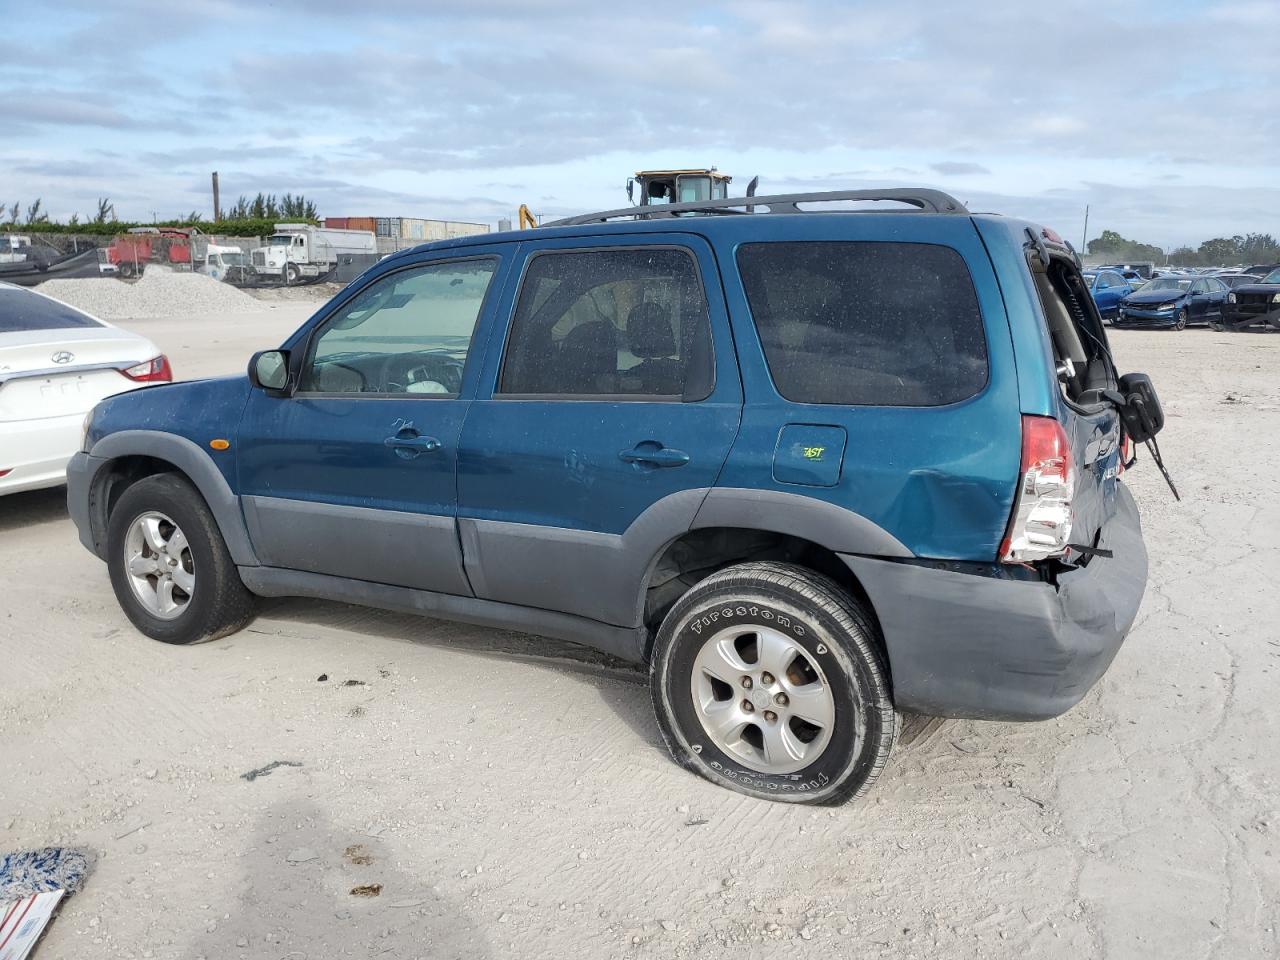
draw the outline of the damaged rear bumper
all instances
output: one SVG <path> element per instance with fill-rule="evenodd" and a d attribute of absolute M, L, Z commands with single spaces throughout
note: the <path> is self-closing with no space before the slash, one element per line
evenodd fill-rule
<path fill-rule="evenodd" d="M 1135 619 L 1146 584 L 1147 560 L 1137 507 L 1124 484 L 1117 484 L 1116 511 L 1100 532 L 1099 546 L 1113 552 L 1113 557 L 1094 557 L 1088 565 L 1060 575 L 1056 585 L 1039 581 L 1010 580 L 857 556 L 842 556 L 866 589 L 879 618 L 888 652 L 896 705 L 899 709 L 946 717 L 1011 720 L 1036 720 L 1054 717 L 1073 707 L 1105 673 Z"/>

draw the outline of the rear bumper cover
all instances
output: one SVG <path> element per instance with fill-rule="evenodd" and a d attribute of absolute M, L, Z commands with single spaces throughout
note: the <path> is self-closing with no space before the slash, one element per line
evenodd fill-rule
<path fill-rule="evenodd" d="M 1107 670 L 1137 615 L 1147 579 L 1147 558 L 1136 503 L 1122 483 L 1117 485 L 1116 512 L 1102 529 L 1099 546 L 1114 552 L 1112 558 L 1094 557 L 1088 566 L 1060 575 L 1057 584 L 1000 579 L 857 556 L 842 556 L 867 591 L 881 623 L 888 651 L 896 704 L 900 709 L 946 717 L 1010 720 L 1039 720 L 1057 716 L 1074 706 Z"/>

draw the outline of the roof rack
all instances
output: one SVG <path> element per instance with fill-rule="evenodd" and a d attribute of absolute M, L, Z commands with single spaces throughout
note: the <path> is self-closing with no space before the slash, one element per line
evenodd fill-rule
<path fill-rule="evenodd" d="M 758 208 L 766 208 L 761 212 L 787 214 L 835 212 L 841 211 L 813 211 L 801 209 L 798 204 L 851 200 L 856 201 L 895 201 L 918 207 L 920 212 L 947 214 L 967 214 L 969 210 L 959 201 L 942 191 L 920 188 L 887 188 L 878 190 L 838 191 L 743 197 L 714 200 L 639 206 L 585 214 L 554 221 L 543 226 L 568 226 L 607 222 L 622 218 L 653 219 L 674 217 L 686 213 L 728 214 L 733 215 L 755 213 Z"/>

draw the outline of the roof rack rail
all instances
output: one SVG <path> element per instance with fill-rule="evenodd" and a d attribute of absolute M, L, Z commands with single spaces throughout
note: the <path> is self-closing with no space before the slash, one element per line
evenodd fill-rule
<path fill-rule="evenodd" d="M 757 208 L 766 208 L 764 212 L 787 214 L 833 212 L 802 210 L 798 204 L 849 200 L 858 201 L 895 201 L 918 207 L 920 212 L 948 214 L 967 214 L 968 210 L 960 201 L 941 191 L 922 188 L 887 188 L 876 190 L 839 191 L 740 197 L 726 199 L 639 206 L 585 214 L 553 221 L 543 226 L 568 226 L 607 222 L 623 218 L 652 219 L 673 217 L 686 213 L 728 214 L 732 215 L 755 213 Z"/>

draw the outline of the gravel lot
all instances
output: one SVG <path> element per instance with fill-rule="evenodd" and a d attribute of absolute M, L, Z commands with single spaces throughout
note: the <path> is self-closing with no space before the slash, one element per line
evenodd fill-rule
<path fill-rule="evenodd" d="M 1184 499 L 1176 504 L 1146 458 L 1129 477 L 1144 513 L 1153 574 L 1138 625 L 1100 686 L 1064 718 L 1036 725 L 913 720 L 887 773 L 867 801 L 833 810 L 785 807 L 741 798 L 682 773 L 665 756 L 639 676 L 548 640 L 309 601 L 273 601 L 245 633 L 195 648 L 168 647 L 137 635 L 116 607 L 103 565 L 79 547 L 58 490 L 0 498 L 0 771 L 0 850 L 51 844 L 86 845 L 99 859 L 85 891 L 68 902 L 37 954 L 41 958 L 601 957 L 713 957 L 738 944 L 738 955 L 838 957 L 1271 957 L 1280 954 L 1280 721 L 1277 717 L 1280 496 L 1280 335 L 1113 333 L 1121 366 L 1155 376 L 1169 417 L 1162 444 Z M 124 322 L 163 346 L 181 377 L 239 371 L 252 350 L 277 344 L 315 305 L 284 301 L 228 316 Z M 288 764 L 250 781 L 242 775 L 278 760 Z M 378 884 L 379 897 L 352 896 L 352 888 Z"/>

